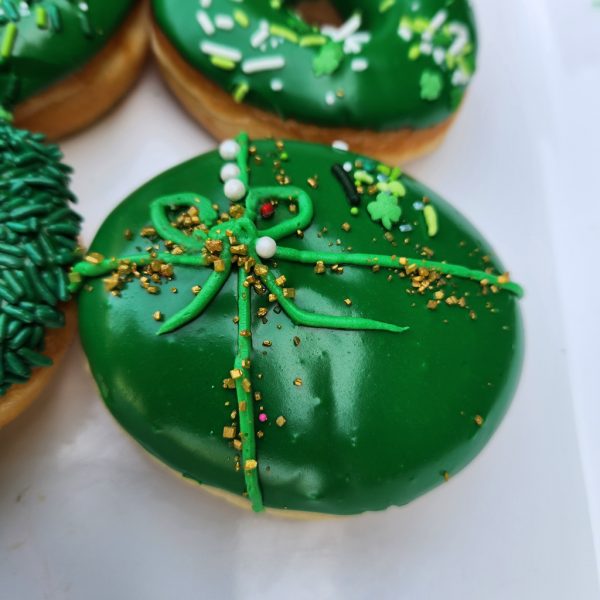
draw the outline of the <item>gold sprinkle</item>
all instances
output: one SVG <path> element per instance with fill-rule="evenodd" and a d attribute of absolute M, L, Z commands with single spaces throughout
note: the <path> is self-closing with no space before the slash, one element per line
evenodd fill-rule
<path fill-rule="evenodd" d="M 212 253 L 219 253 L 223 251 L 223 241 L 221 240 L 215 240 L 209 239 L 205 242 L 205 246 L 208 251 Z"/>
<path fill-rule="evenodd" d="M 269 340 L 264 340 L 262 343 L 263 346 L 266 347 L 270 347 L 272 346 L 272 342 Z"/>
<path fill-rule="evenodd" d="M 251 367 L 251 363 L 250 359 L 243 359 L 242 362 L 242 367 L 246 369 L 250 369 Z"/>
<path fill-rule="evenodd" d="M 253 459 L 249 459 L 245 461 L 244 465 L 244 469 L 247 471 L 251 471 L 256 469 L 258 465 L 257 461 Z"/>
<path fill-rule="evenodd" d="M 216 272 L 224 272 L 225 270 L 225 263 L 226 262 L 221 259 L 219 259 L 215 261 L 213 265 L 215 273 Z"/>
<path fill-rule="evenodd" d="M 443 472 L 443 477 L 446 482 L 450 479 L 450 474 L 446 471 Z"/>
<path fill-rule="evenodd" d="M 250 330 L 245 329 L 240 331 L 240 336 L 248 338 L 252 336 L 252 334 Z"/>
<path fill-rule="evenodd" d="M 276 302 L 277 300 L 277 296 L 274 294 L 270 293 L 268 297 L 269 302 Z"/>
<path fill-rule="evenodd" d="M 351 230 L 351 226 L 349 223 L 345 222 L 344 222 L 341 227 L 345 232 L 349 232 Z"/>
<path fill-rule="evenodd" d="M 250 380 L 246 378 L 245 377 L 242 381 L 242 386 L 243 390 L 247 393 L 250 393 L 252 388 Z"/>
<path fill-rule="evenodd" d="M 301 378 L 300 377 L 296 377 L 298 378 L 294 379 L 294 382 L 293 382 L 295 386 L 300 387 L 303 385 L 303 382 Z"/>
<path fill-rule="evenodd" d="M 474 418 L 474 422 L 480 427 L 482 426 L 484 422 L 484 418 L 480 415 L 476 415 Z"/>
<path fill-rule="evenodd" d="M 239 320 L 239 316 L 234 316 L 232 320 L 234 324 L 238 324 L 240 319 Z"/>
<path fill-rule="evenodd" d="M 287 281 L 285 275 L 282 275 L 274 280 L 277 286 L 282 287 L 286 282 Z"/>
<path fill-rule="evenodd" d="M 308 177 L 307 182 L 311 188 L 316 189 L 318 188 L 318 176 L 316 175 L 312 177 Z"/>
<path fill-rule="evenodd" d="M 232 426 L 225 426 L 223 429 L 223 438 L 227 439 L 231 439 L 235 438 L 237 434 L 237 430 L 236 427 Z"/>
<path fill-rule="evenodd" d="M 202 288 L 198 285 L 196 285 L 191 288 L 192 292 L 196 295 L 200 293 Z"/>
<path fill-rule="evenodd" d="M 298 336 L 294 336 L 293 341 L 294 344 L 297 348 L 300 344 L 301 342 L 301 340 Z"/>
<path fill-rule="evenodd" d="M 275 422 L 278 427 L 282 427 L 286 424 L 286 420 L 285 417 L 281 416 L 279 416 L 279 418 L 278 416 Z"/>
<path fill-rule="evenodd" d="M 235 381 L 231 378 L 227 378 L 223 380 L 223 388 L 226 389 L 235 389 Z"/>
<path fill-rule="evenodd" d="M 260 402 L 262 399 L 262 393 L 258 391 L 254 392 L 254 400 L 258 402 Z"/>
<path fill-rule="evenodd" d="M 427 308 L 430 310 L 436 310 L 438 306 L 438 302 L 435 300 L 429 300 L 427 304 Z"/>
<path fill-rule="evenodd" d="M 260 264 L 256 264 L 254 267 L 254 272 L 257 276 L 262 277 L 267 275 L 269 270 L 267 266 Z"/>
<path fill-rule="evenodd" d="M 247 402 L 245 401 L 240 401 L 239 404 L 239 411 L 242 412 L 246 412 L 247 408 Z"/>
<path fill-rule="evenodd" d="M 126 230 L 125 228 L 124 235 L 123 233 L 125 239 L 128 240 L 132 240 L 133 238 L 133 233 L 131 229 L 127 228 Z"/>
<path fill-rule="evenodd" d="M 284 298 L 291 298 L 289 299 L 295 298 L 295 288 L 284 288 L 283 291 Z"/>
<path fill-rule="evenodd" d="M 317 261 L 314 270 L 316 274 L 321 274 L 325 273 L 326 269 L 323 261 Z"/>
<path fill-rule="evenodd" d="M 262 307 L 258 309 L 257 314 L 258 317 L 261 318 L 265 317 L 268 313 L 268 309 L 266 307 Z"/>
<path fill-rule="evenodd" d="M 240 369 L 234 369 L 230 371 L 231 378 L 235 380 L 243 377 L 243 371 Z"/>
<path fill-rule="evenodd" d="M 235 245 L 231 246 L 231 250 L 232 254 L 245 256 L 248 252 L 248 246 L 245 244 L 237 244 L 239 245 Z"/>
<path fill-rule="evenodd" d="M 91 264 L 97 265 L 98 264 L 104 260 L 104 256 L 102 254 L 95 252 L 93 252 L 85 256 L 85 261 Z"/>
<path fill-rule="evenodd" d="M 140 235 L 143 237 L 154 237 L 158 234 L 157 233 L 154 227 L 145 227 L 141 229 Z"/>
<path fill-rule="evenodd" d="M 233 447 L 238 451 L 242 449 L 242 444 L 241 440 L 237 439 L 234 439 L 233 442 Z"/>
<path fill-rule="evenodd" d="M 350 298 L 346 298 L 345 297 L 344 302 L 347 306 L 351 306 L 352 304 L 352 300 Z"/>
<path fill-rule="evenodd" d="M 154 320 L 159 321 L 163 320 L 163 316 L 161 312 L 159 311 L 157 311 L 153 313 L 153 316 Z"/>

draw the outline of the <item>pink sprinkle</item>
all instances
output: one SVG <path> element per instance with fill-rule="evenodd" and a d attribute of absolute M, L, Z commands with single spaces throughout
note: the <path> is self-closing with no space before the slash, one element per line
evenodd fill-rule
<path fill-rule="evenodd" d="M 263 413 L 260 413 L 259 416 L 259 421 L 264 422 L 266 422 L 268 419 L 267 414 Z"/>

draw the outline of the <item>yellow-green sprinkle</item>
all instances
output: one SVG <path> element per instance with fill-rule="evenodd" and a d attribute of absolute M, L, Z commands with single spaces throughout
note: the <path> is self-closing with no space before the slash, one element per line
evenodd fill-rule
<path fill-rule="evenodd" d="M 211 55 L 210 60 L 213 65 L 219 68 L 226 70 L 233 70 L 237 64 L 235 62 L 229 59 L 224 58 L 217 56 Z"/>
<path fill-rule="evenodd" d="M 10 56 L 12 52 L 18 31 L 16 24 L 12 22 L 7 23 L 1 45 L 0 46 L 0 57 L 6 58 Z"/>
<path fill-rule="evenodd" d="M 433 237 L 438 234 L 439 227 L 438 216 L 435 207 L 430 204 L 428 204 L 424 207 L 423 212 L 424 216 L 427 227 L 427 232 L 429 237 Z"/>

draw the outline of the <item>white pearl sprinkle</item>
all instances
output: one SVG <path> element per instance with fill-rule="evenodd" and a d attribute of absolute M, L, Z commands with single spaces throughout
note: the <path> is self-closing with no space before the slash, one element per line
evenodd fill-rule
<path fill-rule="evenodd" d="M 348 151 L 349 147 L 348 143 L 342 140 L 336 140 L 332 143 L 332 147 L 335 149 L 343 151 Z"/>
<path fill-rule="evenodd" d="M 238 178 L 241 172 L 239 167 L 234 163 L 226 163 L 221 169 L 220 173 L 220 177 L 223 182 L 225 182 L 231 179 Z"/>
<path fill-rule="evenodd" d="M 260 258 L 267 259 L 272 258 L 275 254 L 277 249 L 277 245 L 275 240 L 270 237 L 265 236 L 257 239 L 255 248 L 256 252 Z"/>
<path fill-rule="evenodd" d="M 222 142 L 219 147 L 219 153 L 222 159 L 227 160 L 234 160 L 240 152 L 240 147 L 238 143 L 234 140 L 229 139 Z"/>
<path fill-rule="evenodd" d="M 230 179 L 225 182 L 224 189 L 225 196 L 230 200 L 235 202 L 243 199 L 246 194 L 246 187 L 242 181 L 238 179 Z"/>

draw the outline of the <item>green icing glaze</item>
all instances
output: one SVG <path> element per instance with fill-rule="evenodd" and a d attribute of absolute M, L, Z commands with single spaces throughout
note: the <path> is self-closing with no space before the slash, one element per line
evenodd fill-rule
<path fill-rule="evenodd" d="M 242 136 L 238 158 L 247 198 L 230 207 L 232 219 L 214 221 L 229 206 L 218 174 L 223 162 L 215 151 L 163 173 L 137 191 L 111 214 L 94 240 L 89 259 L 75 266 L 72 286 L 80 288 L 80 332 L 95 377 L 107 405 L 126 430 L 150 452 L 187 477 L 238 494 L 247 494 L 255 511 L 262 506 L 338 514 L 352 514 L 407 503 L 461 469 L 480 451 L 504 415 L 517 381 L 522 355 L 522 336 L 517 301 L 522 289 L 509 281 L 500 264 L 479 234 L 439 197 L 408 176 L 367 159 L 325 147 L 295 142 L 258 142 L 249 149 L 249 170 L 245 165 L 246 141 Z M 396 181 L 402 219 L 388 232 L 365 209 L 380 188 Z M 372 189 L 359 188 L 360 208 L 352 213 L 347 191 L 331 168 L 342 165 L 345 173 L 361 172 L 373 178 Z M 255 248 L 258 236 L 269 236 L 279 242 L 273 259 L 260 259 Z M 261 202 L 277 203 L 273 222 L 258 217 Z M 425 207 L 435 207 L 436 229 L 434 238 L 424 213 Z M 389 324 L 394 327 L 368 327 L 368 323 Z"/>
<path fill-rule="evenodd" d="M 4 395 L 13 383 L 25 383 L 29 378 L 33 367 L 50 365 L 52 360 L 43 355 L 46 328 L 63 327 L 65 318 L 57 304 L 70 299 L 66 270 L 74 260 L 81 220 L 68 206 L 75 198 L 69 190 L 70 169 L 61 162 L 62 156 L 57 146 L 43 144 L 43 136 L 15 129 L 5 121 L 0 121 L 0 395 Z"/>
<path fill-rule="evenodd" d="M 2 0 L 0 4 L 0 105 L 13 106 L 58 82 L 82 67 L 99 52 L 123 22 L 135 4 L 137 0 L 28 0 L 24 1 Z"/>
<path fill-rule="evenodd" d="M 213 0 L 199 3 L 195 0 L 153 0 L 154 18 L 172 44 L 187 62 L 236 98 L 285 118 L 322 125 L 387 130 L 402 128 L 426 128 L 442 122 L 455 112 L 474 71 L 477 45 L 473 13 L 467 0 L 401 0 L 383 3 L 378 0 L 331 0 L 345 21 L 342 27 L 317 29 L 303 21 L 293 10 L 294 2 L 272 2 L 268 0 Z"/>

